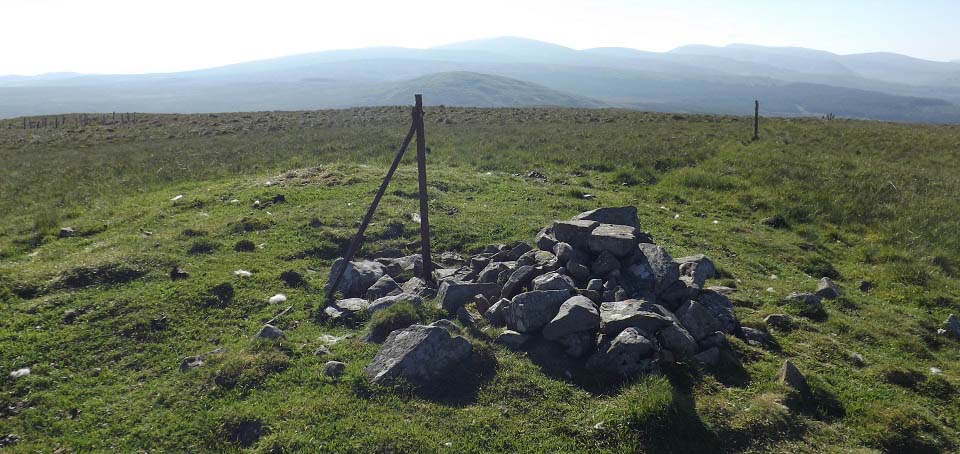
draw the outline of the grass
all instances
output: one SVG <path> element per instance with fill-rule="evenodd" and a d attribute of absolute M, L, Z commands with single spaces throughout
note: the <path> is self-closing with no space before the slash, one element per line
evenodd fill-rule
<path fill-rule="evenodd" d="M 489 244 L 531 239 L 544 224 L 600 205 L 638 205 L 642 227 L 676 256 L 702 252 L 712 257 L 724 274 L 711 284 L 735 286 L 736 315 L 746 324 L 759 327 L 767 314 L 789 312 L 797 325 L 790 331 L 769 330 L 779 348 L 768 352 L 733 340 L 739 368 L 705 372 L 683 369 L 602 390 L 550 374 L 523 354 L 500 348 L 484 330 L 467 330 L 480 358 L 435 395 L 371 386 L 361 372 L 378 347 L 363 341 L 364 330 L 316 323 L 325 277 L 333 260 L 344 252 L 406 129 L 407 109 L 373 108 L 335 111 L 139 116 L 136 125 L 23 131 L 15 120 L 0 123 L 0 303 L 5 315 L 0 320 L 0 433 L 22 436 L 14 451 L 74 450 L 413 452 L 832 451 L 942 452 L 960 450 L 960 347 L 934 333 L 947 314 L 960 312 L 960 222 L 960 127 L 790 119 L 765 119 L 761 141 L 752 143 L 749 118 L 654 114 L 613 110 L 430 108 L 427 117 L 428 173 L 434 250 L 469 253 Z M 415 253 L 418 228 L 409 215 L 418 209 L 415 165 L 408 155 L 384 197 L 360 255 L 391 248 Z M 812 291 L 821 275 L 835 276 L 845 296 L 825 303 L 826 315 L 812 320 L 781 301 L 791 291 Z M 777 368 L 789 357 L 808 376 L 813 393 L 801 400 L 775 383 Z M 280 342 L 255 343 L 252 334 L 289 304 L 295 308 L 274 323 L 287 334 Z M 376 318 L 431 321 L 439 315 L 401 307 Z M 327 359 L 347 362 L 346 374 L 337 381 L 320 374 Z M 216 350 L 200 368 L 180 372 L 182 358 Z M 313 355 L 328 336 L 346 336 L 324 357 Z M 787 221 L 783 229 L 764 226 L 760 221 L 778 214 Z M 168 274 L 175 265 L 190 276 L 173 282 Z M 30 366 L 31 375 L 13 380 L 7 373 Z M 273 305 L 267 301 L 275 293 L 286 293 L 289 302 Z M 863 368 L 849 361 L 854 351 L 866 359 Z M 59 238 L 60 227 L 75 229 L 75 237 Z M 861 280 L 873 282 L 869 293 L 857 290 Z M 536 168 L 547 180 L 524 177 Z M 291 286 L 291 270 L 302 278 Z"/>

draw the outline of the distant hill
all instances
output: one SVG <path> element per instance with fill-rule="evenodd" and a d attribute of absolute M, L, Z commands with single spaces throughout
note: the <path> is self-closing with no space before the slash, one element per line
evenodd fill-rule
<path fill-rule="evenodd" d="M 367 105 L 409 104 L 413 91 L 425 91 L 427 104 L 498 107 L 546 105 L 576 107 L 618 107 L 676 112 L 749 114 L 754 99 L 759 99 L 765 115 L 797 116 L 834 114 L 844 117 L 913 122 L 960 123 L 960 63 L 928 61 L 891 53 L 840 55 L 812 49 L 737 44 L 723 47 L 688 45 L 666 52 L 649 52 L 626 48 L 599 48 L 580 50 L 524 38 L 504 37 L 419 49 L 382 47 L 309 53 L 180 73 L 129 75 L 86 75 L 59 73 L 32 77 L 0 75 L 0 117 L 94 111 L 191 112 L 333 108 Z"/>

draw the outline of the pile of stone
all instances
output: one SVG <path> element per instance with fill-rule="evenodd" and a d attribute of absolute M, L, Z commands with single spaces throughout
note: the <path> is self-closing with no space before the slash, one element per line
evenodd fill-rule
<path fill-rule="evenodd" d="M 567 356 L 582 360 L 585 368 L 625 376 L 655 371 L 662 363 L 681 362 L 717 365 L 728 334 L 743 335 L 725 287 L 705 287 L 706 280 L 715 276 L 715 266 L 709 258 L 699 255 L 675 259 L 640 229 L 635 206 L 593 209 L 566 221 L 557 221 L 537 234 L 534 244 L 492 245 L 467 260 L 445 253 L 433 276 L 439 284 L 435 302 L 463 322 L 483 317 L 492 325 L 506 328 L 497 340 L 517 350 L 536 337 L 559 344 Z M 346 317 L 360 309 L 376 311 L 403 299 L 418 304 L 429 295 L 426 283 L 415 277 L 421 264 L 419 255 L 349 263 L 337 290 L 347 297 L 324 309 L 329 318 Z M 432 336 L 446 343 L 452 334 L 431 329 Z M 380 353 L 398 348 L 388 339 Z M 408 340 L 427 336 L 399 336 Z"/>
<path fill-rule="evenodd" d="M 702 255 L 674 259 L 662 246 L 656 245 L 648 234 L 640 231 L 636 207 L 602 208 L 582 213 L 567 221 L 558 221 L 540 231 L 533 246 L 523 243 L 506 246 L 490 246 L 484 252 L 471 257 L 469 265 L 436 271 L 441 284 L 437 296 L 438 304 L 454 315 L 470 303 L 493 325 L 507 327 L 499 341 L 513 348 L 520 348 L 536 336 L 562 345 L 567 356 L 584 359 L 587 368 L 628 376 L 656 370 L 660 363 L 681 361 L 717 365 L 725 344 L 725 335 L 742 333 L 727 295 L 729 288 L 704 288 L 707 279 L 714 277 L 715 267 L 710 259 Z"/>

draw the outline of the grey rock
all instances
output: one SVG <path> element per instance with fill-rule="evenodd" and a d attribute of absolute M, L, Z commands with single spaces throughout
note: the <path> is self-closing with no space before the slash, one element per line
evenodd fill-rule
<path fill-rule="evenodd" d="M 285 337 L 285 333 L 281 330 L 275 326 L 268 324 L 264 324 L 261 328 L 256 335 L 256 338 L 261 339 L 277 340 Z"/>
<path fill-rule="evenodd" d="M 574 216 L 573 220 L 586 220 L 595 221 L 606 224 L 626 225 L 635 228 L 639 228 L 639 221 L 636 207 L 632 206 L 626 206 L 622 207 L 606 207 L 584 212 Z"/>
<path fill-rule="evenodd" d="M 438 291 L 437 300 L 442 308 L 451 314 L 456 314 L 457 310 L 464 305 L 473 301 L 477 295 L 483 295 L 489 299 L 499 296 L 500 290 L 500 286 L 495 283 L 458 283 L 446 281 L 442 283 Z"/>
<path fill-rule="evenodd" d="M 59 231 L 58 237 L 63 238 L 68 238 L 76 236 L 76 232 L 74 228 L 70 227 L 62 227 Z"/>
<path fill-rule="evenodd" d="M 379 384 L 390 383 L 400 379 L 415 386 L 426 385 L 442 376 L 468 359 L 472 352 L 472 344 L 466 339 L 459 336 L 452 336 L 444 328 L 419 325 L 412 326 L 391 332 L 371 363 L 363 369 L 370 380 Z"/>
<path fill-rule="evenodd" d="M 866 293 L 870 291 L 873 287 L 873 283 L 870 281 L 864 280 L 859 283 L 858 288 L 861 292 Z"/>
<path fill-rule="evenodd" d="M 709 291 L 705 291 L 701 293 L 699 301 L 720 324 L 720 330 L 726 333 L 732 333 L 736 331 L 739 325 L 734 313 L 734 307 L 728 298 L 721 294 Z"/>
<path fill-rule="evenodd" d="M 841 291 L 839 287 L 828 277 L 823 277 L 818 281 L 817 288 L 815 292 L 816 295 L 822 298 L 832 300 L 839 298 Z"/>
<path fill-rule="evenodd" d="M 602 224 L 593 229 L 588 240 L 588 245 L 591 251 L 598 253 L 605 251 L 610 253 L 617 257 L 625 257 L 631 255 L 637 246 L 636 228 L 624 225 L 608 224 Z"/>
<path fill-rule="evenodd" d="M 619 269 L 621 265 L 615 256 L 609 251 L 601 251 L 591 265 L 592 274 L 596 276 L 604 276 L 615 270 Z"/>
<path fill-rule="evenodd" d="M 689 301 L 681 305 L 676 312 L 676 316 L 680 319 L 682 326 L 698 341 L 709 335 L 717 331 L 722 331 L 723 326 L 703 304 L 695 301 Z"/>
<path fill-rule="evenodd" d="M 561 264 L 566 265 L 570 261 L 574 254 L 573 248 L 570 244 L 563 242 L 557 242 L 553 249 L 553 253 L 557 258 Z"/>
<path fill-rule="evenodd" d="M 406 256 L 393 258 L 379 258 L 375 260 L 384 266 L 385 272 L 396 281 L 405 281 L 417 275 L 421 272 L 422 262 L 422 258 L 420 254 L 415 254 Z"/>
<path fill-rule="evenodd" d="M 659 331 L 656 336 L 661 348 L 670 351 L 675 359 L 682 359 L 694 357 L 698 350 L 698 345 L 695 339 L 682 327 L 676 323 L 672 323 Z"/>
<path fill-rule="evenodd" d="M 315 349 L 314 354 L 316 356 L 324 356 L 332 354 L 329 348 L 329 347 L 325 345 L 321 345 Z"/>
<path fill-rule="evenodd" d="M 471 307 L 467 306 L 461 306 L 457 311 L 456 316 L 458 321 L 459 321 L 465 326 L 475 326 L 479 321 L 483 319 L 480 313 Z"/>
<path fill-rule="evenodd" d="M 767 349 L 770 347 L 770 339 L 767 333 L 761 330 L 745 326 L 741 328 L 743 340 L 748 344 L 757 347 Z"/>
<path fill-rule="evenodd" d="M 532 282 L 532 286 L 533 290 L 562 290 L 573 291 L 576 287 L 572 278 L 556 272 L 550 272 L 537 277 Z"/>
<path fill-rule="evenodd" d="M 510 303 L 510 300 L 506 299 L 501 299 L 492 305 L 484 314 L 484 316 L 491 325 L 497 327 L 503 326 L 506 324 L 505 317 L 506 310 Z"/>
<path fill-rule="evenodd" d="M 790 360 L 786 360 L 778 372 L 777 376 L 777 380 L 780 384 L 788 387 L 800 392 L 805 395 L 809 394 L 809 388 L 806 380 L 804 376 L 794 364 Z"/>
<path fill-rule="evenodd" d="M 623 330 L 611 341 L 608 347 L 604 348 L 592 355 L 587 362 L 587 368 L 600 370 L 626 377 L 635 376 L 639 374 L 654 372 L 657 367 L 656 354 L 657 346 L 637 329 L 632 327 Z"/>
<path fill-rule="evenodd" d="M 336 290 L 346 297 L 362 297 L 370 286 L 377 282 L 386 272 L 385 267 L 378 262 L 365 260 L 361 261 L 345 263 L 344 258 L 338 258 L 334 263 L 331 269 L 325 289 L 325 291 L 329 291 L 335 277 L 336 273 L 340 268 L 344 268 L 342 277 L 337 285 Z"/>
<path fill-rule="evenodd" d="M 694 356 L 694 360 L 703 365 L 710 367 L 716 367 L 720 362 L 720 349 L 717 347 L 711 347 L 699 353 Z"/>
<path fill-rule="evenodd" d="M 645 243 L 640 243 L 638 247 L 641 252 L 636 258 L 639 259 L 638 264 L 646 265 L 651 272 L 654 282 L 654 291 L 658 294 L 670 287 L 680 276 L 678 265 L 664 248 L 657 245 Z"/>
<path fill-rule="evenodd" d="M 534 278 L 542 273 L 533 266 L 527 265 L 518 267 L 510 275 L 504 284 L 500 296 L 503 298 L 511 298 L 522 291 L 524 288 L 528 287 Z"/>
<path fill-rule="evenodd" d="M 366 299 L 360 298 L 349 298 L 335 301 L 332 306 L 338 310 L 353 314 L 354 313 L 360 312 L 369 308 L 370 304 Z"/>
<path fill-rule="evenodd" d="M 522 255 L 516 262 L 516 266 L 521 266 L 528 265 L 536 267 L 542 267 L 557 263 L 556 260 L 556 256 L 552 253 L 548 251 L 536 250 L 532 250 Z"/>
<path fill-rule="evenodd" d="M 720 331 L 716 331 L 700 339 L 697 343 L 701 350 L 706 350 L 712 348 L 722 349 L 728 346 L 726 335 Z"/>
<path fill-rule="evenodd" d="M 537 246 L 540 250 L 549 251 L 553 251 L 557 241 L 554 237 L 552 232 L 552 228 L 548 227 L 544 227 L 535 237 L 535 242 Z"/>
<path fill-rule="evenodd" d="M 371 303 L 368 308 L 368 312 L 372 314 L 402 302 L 408 302 L 415 306 L 419 306 L 422 302 L 421 298 L 415 295 L 404 293 L 400 293 L 395 295 L 391 295 L 379 298 Z"/>
<path fill-rule="evenodd" d="M 950 314 L 944 323 L 944 329 L 947 335 L 951 337 L 960 339 L 960 319 L 954 314 Z"/>
<path fill-rule="evenodd" d="M 400 291 L 400 285 L 388 274 L 386 274 L 379 279 L 367 290 L 366 295 L 367 299 L 376 299 L 391 294 L 391 293 Z"/>
<path fill-rule="evenodd" d="M 507 257 L 507 261 L 516 261 L 522 256 L 528 252 L 532 251 L 534 249 L 528 244 L 523 242 L 519 242 L 512 248 L 511 248 Z"/>
<path fill-rule="evenodd" d="M 434 326 L 442 328 L 448 331 L 452 335 L 457 335 L 461 334 L 461 330 L 455 323 L 450 320 L 446 319 L 440 319 L 430 324 L 429 326 Z"/>
<path fill-rule="evenodd" d="M 654 290 L 657 284 L 656 277 L 646 259 L 639 250 L 634 257 L 637 261 L 625 267 L 624 271 L 621 275 L 625 286 L 631 294 L 655 296 Z"/>
<path fill-rule="evenodd" d="M 771 314 L 764 318 L 764 321 L 767 326 L 776 328 L 782 330 L 787 330 L 792 329 L 793 325 L 793 321 L 791 317 L 787 314 Z"/>
<path fill-rule="evenodd" d="M 554 235 L 557 241 L 568 243 L 575 248 L 587 249 L 591 231 L 601 224 L 595 221 L 585 220 L 576 220 L 574 221 L 554 221 L 553 228 Z"/>
<path fill-rule="evenodd" d="M 342 376 L 345 371 L 346 365 L 345 363 L 337 361 L 329 361 L 324 364 L 322 371 L 322 374 L 327 377 L 336 378 Z"/>
<path fill-rule="evenodd" d="M 657 312 L 655 305 L 647 301 L 634 299 L 614 302 L 603 302 L 600 307 L 601 331 L 606 334 L 614 335 L 629 327 L 637 327 L 650 336 L 654 336 L 656 332 L 672 323 L 671 319 Z"/>
<path fill-rule="evenodd" d="M 568 334 L 554 340 L 561 345 L 565 347 L 565 353 L 570 356 L 576 358 L 580 358 L 585 356 L 593 350 L 594 346 L 594 333 L 591 331 L 581 331 Z"/>
<path fill-rule="evenodd" d="M 518 350 L 529 341 L 532 336 L 528 334 L 522 333 L 508 329 L 499 334 L 495 340 L 499 344 L 503 345 L 512 350 Z"/>
<path fill-rule="evenodd" d="M 586 287 L 586 289 L 596 291 L 602 291 L 603 289 L 603 281 L 600 279 L 591 279 L 588 283 Z"/>
<path fill-rule="evenodd" d="M 453 267 L 458 267 L 462 266 L 466 264 L 466 262 L 461 255 L 453 252 L 445 252 L 440 255 L 440 261 L 444 266 Z M 419 254 L 414 257 L 420 258 Z"/>
<path fill-rule="evenodd" d="M 583 296 L 573 296 L 562 303 L 556 315 L 543 329 L 543 337 L 549 340 L 556 340 L 562 337 L 575 333 L 586 331 L 594 333 L 600 325 L 600 314 L 592 301 Z"/>
<path fill-rule="evenodd" d="M 422 298 L 429 298 L 433 296 L 435 292 L 434 290 L 429 288 L 426 282 L 417 277 L 413 277 L 401 285 L 401 293 L 405 293 L 418 296 Z"/>
<path fill-rule="evenodd" d="M 807 316 L 819 313 L 823 310 L 822 301 L 820 297 L 811 293 L 807 293 L 793 292 L 784 299 L 784 302 L 796 308 L 803 315 Z"/>
<path fill-rule="evenodd" d="M 707 279 L 715 277 L 716 269 L 712 261 L 706 255 L 698 254 L 698 255 L 683 257 L 676 259 L 681 276 L 686 276 L 692 278 L 697 287 L 703 287 Z"/>
<path fill-rule="evenodd" d="M 587 281 L 590 277 L 590 269 L 586 266 L 581 263 L 572 260 L 567 263 L 565 267 L 569 276 L 573 278 L 575 283 L 579 284 Z"/>
<path fill-rule="evenodd" d="M 695 283 L 691 277 L 683 276 L 666 289 L 660 293 L 658 300 L 666 303 L 672 307 L 677 307 L 682 303 L 688 300 L 695 299 L 699 299 L 701 295 L 701 288 Z"/>
<path fill-rule="evenodd" d="M 596 306 L 603 302 L 602 297 L 603 296 L 600 292 L 593 290 L 589 290 L 583 289 L 578 291 L 582 296 L 586 297 L 592 301 Z"/>
<path fill-rule="evenodd" d="M 480 283 L 496 283 L 500 274 L 504 272 L 507 272 L 512 269 L 509 262 L 492 262 L 480 271 L 477 280 Z"/>
<path fill-rule="evenodd" d="M 519 294 L 512 299 L 505 312 L 505 319 L 507 327 L 512 330 L 525 333 L 533 332 L 540 329 L 550 322 L 557 314 L 561 304 L 571 297 L 571 292 L 559 290 L 533 291 Z"/>
<path fill-rule="evenodd" d="M 481 271 L 491 263 L 492 263 L 488 255 L 476 255 L 471 258 L 470 263 L 471 269 L 477 272 Z"/>

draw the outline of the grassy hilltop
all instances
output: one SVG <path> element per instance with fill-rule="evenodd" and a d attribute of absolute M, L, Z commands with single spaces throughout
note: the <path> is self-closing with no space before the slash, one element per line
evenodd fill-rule
<path fill-rule="evenodd" d="M 492 344 L 487 333 L 468 334 L 485 361 L 469 378 L 429 395 L 371 386 L 361 372 L 378 348 L 361 340 L 366 328 L 331 327 L 315 321 L 329 267 L 344 251 L 409 125 L 408 107 L 328 111 L 139 116 L 136 125 L 109 125 L 23 130 L 19 119 L 0 121 L 0 436 L 19 435 L 9 452 L 195 451 L 248 449 L 259 452 L 441 452 L 824 451 L 948 452 L 960 450 L 960 343 L 935 334 L 948 314 L 960 312 L 960 128 L 841 120 L 765 119 L 759 142 L 750 142 L 751 120 L 743 117 L 655 114 L 615 110 L 427 108 L 426 126 L 434 250 L 470 253 L 488 244 L 532 239 L 541 226 L 599 206 L 637 205 L 642 226 L 675 257 L 703 251 L 723 271 L 714 284 L 733 286 L 737 316 L 745 325 L 763 328 L 766 314 L 790 312 L 798 325 L 791 331 L 768 329 L 776 344 L 770 351 L 730 340 L 742 366 L 703 371 L 685 368 L 601 390 L 546 373 L 524 355 Z M 414 153 L 408 153 L 373 220 L 362 257 L 390 247 L 416 253 L 418 228 L 408 215 L 418 210 Z M 842 299 L 826 302 L 826 318 L 807 319 L 780 303 L 790 291 L 811 291 L 820 276 L 833 276 L 844 291 Z M 773 377 L 788 357 L 806 374 L 814 397 L 801 403 Z M 255 331 L 289 304 L 293 310 L 276 321 L 288 338 L 276 344 L 252 342 Z M 335 382 L 319 372 L 328 358 L 347 362 L 346 375 Z M 219 349 L 203 367 L 180 372 L 181 359 Z M 314 354 L 326 336 L 346 336 L 323 358 Z M 291 269 L 304 275 L 305 284 L 290 288 L 278 276 Z M 780 229 L 763 225 L 760 220 L 779 214 L 786 222 Z M 172 282 L 168 273 L 176 265 L 191 276 Z M 8 373 L 26 366 L 31 375 L 13 379 Z M 288 295 L 287 303 L 268 303 L 276 292 Z M 525 177 L 533 169 L 546 174 L 546 181 Z M 236 441 L 255 427 L 260 438 Z M 60 238 L 62 227 L 73 227 L 75 236 Z M 243 240 L 253 244 L 253 251 L 236 251 Z M 239 268 L 253 273 L 245 279 L 232 274 Z M 867 292 L 858 289 L 862 280 L 874 284 Z"/>

